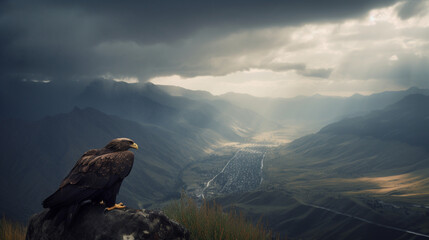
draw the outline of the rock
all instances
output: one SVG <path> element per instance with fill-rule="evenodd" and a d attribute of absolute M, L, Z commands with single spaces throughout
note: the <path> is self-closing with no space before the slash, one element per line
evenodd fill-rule
<path fill-rule="evenodd" d="M 45 219 L 48 209 L 31 217 L 27 231 L 26 240 L 49 240 L 53 239 L 76 240 L 92 240 L 96 239 L 103 240 L 129 240 L 152 239 L 189 239 L 189 232 L 183 227 L 177 223 L 171 220 L 160 211 L 143 210 L 139 210 L 127 208 L 123 209 L 115 209 L 111 211 L 104 211 L 104 207 L 100 205 L 87 204 L 81 207 L 70 227 L 65 228 L 64 223 L 56 224 L 53 219 Z"/>

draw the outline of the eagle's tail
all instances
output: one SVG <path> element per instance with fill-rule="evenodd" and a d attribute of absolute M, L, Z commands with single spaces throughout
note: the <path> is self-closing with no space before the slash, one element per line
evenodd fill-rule
<path fill-rule="evenodd" d="M 81 189 L 72 185 L 68 185 L 59 189 L 43 201 L 42 204 L 44 208 L 48 208 L 50 209 L 46 215 L 45 219 L 55 219 L 55 223 L 58 224 L 65 221 L 66 226 L 70 225 L 79 209 L 81 203 L 86 200 L 91 198 L 91 196 L 95 194 L 97 190 L 91 189 Z"/>
<path fill-rule="evenodd" d="M 60 188 L 55 192 L 44 200 L 42 204 L 44 208 L 57 208 L 66 206 L 81 202 L 89 199 L 93 196 L 97 194 L 99 190 L 90 188 L 80 188 L 74 185 L 67 185 L 61 188 Z"/>
<path fill-rule="evenodd" d="M 64 206 L 69 205 L 72 195 L 76 192 L 77 188 L 67 186 L 63 188 L 60 188 L 48 197 L 42 202 L 43 207 L 46 208 L 58 208 Z"/>

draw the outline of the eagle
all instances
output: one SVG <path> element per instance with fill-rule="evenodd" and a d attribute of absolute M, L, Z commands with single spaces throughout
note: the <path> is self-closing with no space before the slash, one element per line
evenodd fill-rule
<path fill-rule="evenodd" d="M 49 208 L 49 217 L 58 216 L 57 221 L 65 220 L 67 225 L 71 223 L 81 204 L 90 201 L 95 204 L 105 204 L 105 210 L 109 211 L 115 209 L 126 208 L 123 203 L 116 204 L 116 197 L 119 191 L 122 181 L 128 176 L 132 168 L 134 160 L 134 153 L 127 150 L 131 148 L 138 149 L 138 145 L 132 140 L 128 138 L 117 138 L 112 140 L 104 147 L 100 149 L 92 149 L 84 153 L 61 183 L 58 189 L 51 195 L 44 200 L 42 204 L 44 208 Z"/>

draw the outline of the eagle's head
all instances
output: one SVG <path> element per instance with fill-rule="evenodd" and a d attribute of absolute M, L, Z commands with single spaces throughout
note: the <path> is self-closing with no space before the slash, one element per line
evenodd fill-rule
<path fill-rule="evenodd" d="M 129 148 L 133 148 L 138 149 L 138 145 L 132 140 L 128 138 L 116 138 L 109 142 L 105 147 L 106 148 L 115 151 L 125 151 L 129 149 Z"/>

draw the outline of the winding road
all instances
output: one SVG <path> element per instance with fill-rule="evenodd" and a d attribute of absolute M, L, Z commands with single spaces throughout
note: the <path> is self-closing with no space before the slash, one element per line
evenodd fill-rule
<path fill-rule="evenodd" d="M 362 218 L 345 213 L 344 213 L 331 209 L 320 206 L 315 205 L 301 202 L 301 204 L 315 208 L 321 209 L 327 211 L 340 215 L 355 219 L 370 224 L 375 225 L 379 227 L 385 228 L 398 231 L 403 232 L 414 235 L 422 237 L 429 238 L 429 235 L 424 234 L 408 230 L 395 227 L 382 224 L 378 223 Z"/>

